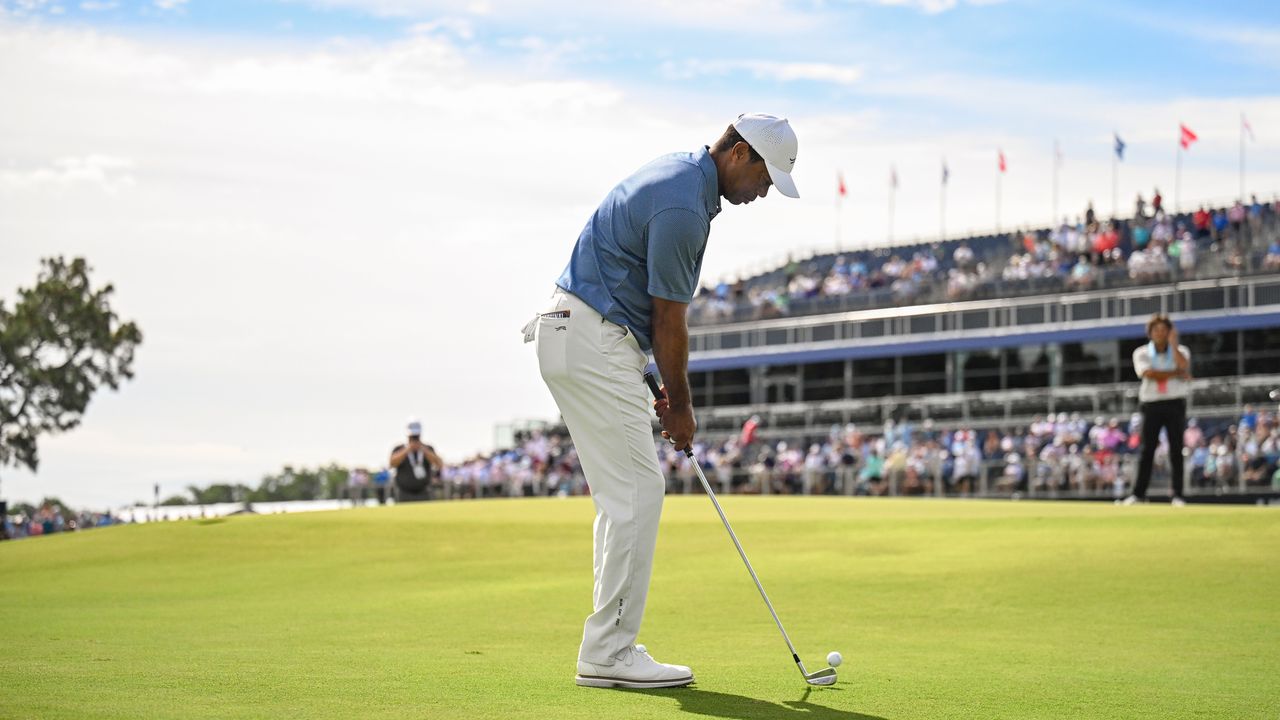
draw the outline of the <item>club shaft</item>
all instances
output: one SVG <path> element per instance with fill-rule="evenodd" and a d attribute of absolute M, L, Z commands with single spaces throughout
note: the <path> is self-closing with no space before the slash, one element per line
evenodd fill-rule
<path fill-rule="evenodd" d="M 737 551 L 749 572 L 766 606 L 771 614 L 791 653 L 794 661 L 800 666 L 803 675 L 805 672 L 797 653 L 784 628 L 762 584 L 754 570 L 743 548 L 725 515 L 704 473 L 691 451 L 687 451 L 686 456 L 693 467 L 706 493 L 711 500 Z"/>
<path fill-rule="evenodd" d="M 810 677 L 796 651 L 747 556 L 720 505 L 717 498 L 691 449 L 686 447 L 684 452 L 689 462 L 691 462 L 698 478 L 721 520 L 743 562 L 752 578 L 764 602 L 775 622 L 800 672 L 807 682 L 811 682 Z M 666 397 L 653 374 L 646 371 L 643 377 L 656 400 Z"/>

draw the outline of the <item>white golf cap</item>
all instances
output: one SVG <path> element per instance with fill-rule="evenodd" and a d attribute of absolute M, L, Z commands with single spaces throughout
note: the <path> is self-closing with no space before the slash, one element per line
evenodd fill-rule
<path fill-rule="evenodd" d="M 798 144 L 797 138 L 787 119 L 759 113 L 748 113 L 739 116 L 733 126 L 746 142 L 763 158 L 773 184 L 783 194 L 789 197 L 798 198 L 798 192 L 790 174 L 796 160 Z"/>
<path fill-rule="evenodd" d="M 420 421 L 415 418 L 410 418 L 407 424 L 407 430 L 409 435 L 413 436 L 415 435 L 420 436 L 422 428 Z"/>

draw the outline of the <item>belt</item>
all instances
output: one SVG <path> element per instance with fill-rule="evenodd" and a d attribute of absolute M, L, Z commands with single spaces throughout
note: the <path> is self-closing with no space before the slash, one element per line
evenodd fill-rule
<path fill-rule="evenodd" d="M 535 338 L 537 324 L 540 319 L 547 318 L 556 318 L 558 319 L 569 318 L 571 313 L 569 309 L 565 309 L 555 311 L 537 314 L 522 328 L 523 338 L 523 342 L 527 344 Z"/>

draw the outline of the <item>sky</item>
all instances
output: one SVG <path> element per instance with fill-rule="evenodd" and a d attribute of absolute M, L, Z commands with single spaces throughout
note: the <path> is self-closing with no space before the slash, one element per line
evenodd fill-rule
<path fill-rule="evenodd" d="M 105 509 L 214 482 L 256 482 L 285 465 L 381 465 L 412 415 L 447 462 L 492 449 L 498 424 L 557 417 L 519 328 L 544 305 L 586 219 L 613 184 L 657 155 L 708 145 L 742 111 L 786 115 L 800 137 L 795 177 L 801 195 L 728 208 L 714 221 L 702 277 L 709 283 L 774 267 L 788 255 L 889 243 L 890 172 L 897 169 L 893 240 L 932 238 L 943 232 L 941 166 L 947 164 L 946 235 L 1048 223 L 1053 214 L 1054 145 L 1061 147 L 1056 208 L 1075 218 L 1091 200 L 1104 215 L 1113 207 L 1113 134 L 1127 143 L 1114 191 L 1122 213 L 1158 186 L 1172 203 L 1179 122 L 1201 138 L 1184 155 L 1179 200 L 1225 202 L 1238 195 L 1242 113 L 1255 133 L 1247 143 L 1246 186 L 1267 199 L 1280 192 L 1280 8 L 1274 3 L 933 0 L 656 0 L 646 3 L 497 2 L 493 0 L 0 0 L 0 301 L 34 283 L 42 256 L 86 256 L 98 283 L 115 285 L 114 308 L 144 331 L 132 382 L 96 394 L 78 429 L 42 439 L 39 473 L 0 467 L 0 498 L 31 501 L 54 495 L 77 506 Z M 836 203 L 838 174 L 850 193 Z"/>

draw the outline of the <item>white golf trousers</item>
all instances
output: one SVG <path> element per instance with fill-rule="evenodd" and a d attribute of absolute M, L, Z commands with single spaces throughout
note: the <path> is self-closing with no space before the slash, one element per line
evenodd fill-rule
<path fill-rule="evenodd" d="M 551 311 L 569 311 L 569 317 L 540 317 L 537 322 L 537 352 L 541 374 L 556 401 L 574 443 L 595 505 L 593 613 L 586 620 L 578 659 L 596 664 L 612 664 L 611 656 L 636 642 L 645 606 L 666 482 L 658 465 L 650 417 L 650 403 L 642 374 L 647 360 L 631 331 L 607 320 L 576 296 L 557 290 Z"/>

